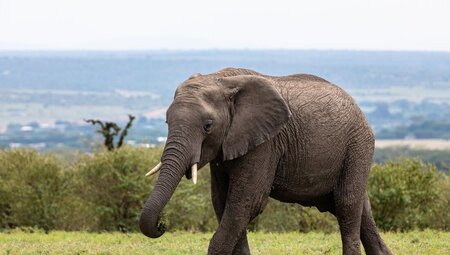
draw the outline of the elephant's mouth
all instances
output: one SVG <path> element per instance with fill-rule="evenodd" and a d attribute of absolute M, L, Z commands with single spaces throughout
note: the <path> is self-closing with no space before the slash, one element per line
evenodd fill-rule
<path fill-rule="evenodd" d="M 185 171 L 185 175 L 188 180 L 192 180 L 195 185 L 197 181 L 197 173 L 198 169 L 199 169 L 205 165 L 200 162 L 201 163 L 196 162 L 198 163 L 193 163 L 192 166 Z"/>
<path fill-rule="evenodd" d="M 192 181 L 195 185 L 197 183 L 198 167 L 198 163 L 194 163 L 190 168 L 186 170 L 185 175 L 188 180 L 192 179 Z"/>
<path fill-rule="evenodd" d="M 194 163 L 191 167 L 192 168 L 187 169 L 184 174 L 185 174 L 186 178 L 190 180 L 191 178 L 193 182 L 195 185 L 197 181 L 197 177 L 198 163 Z M 162 163 L 160 162 L 144 176 L 149 176 L 153 175 L 159 171 L 161 169 Z"/>
<path fill-rule="evenodd" d="M 185 175 L 188 180 L 190 180 L 192 177 L 192 168 L 191 170 L 190 168 L 186 170 Z"/>

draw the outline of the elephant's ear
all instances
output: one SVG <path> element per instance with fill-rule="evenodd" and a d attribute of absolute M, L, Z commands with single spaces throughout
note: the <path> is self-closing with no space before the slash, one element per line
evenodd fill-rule
<path fill-rule="evenodd" d="M 226 94 L 230 101 L 232 118 L 230 126 L 222 146 L 223 152 L 224 160 L 230 160 L 242 156 L 252 149 L 276 135 L 287 122 L 290 116 L 290 111 L 287 104 L 272 84 L 270 80 L 260 76 L 250 75 L 241 75 L 230 77 L 222 78 L 218 80 L 225 88 Z"/>

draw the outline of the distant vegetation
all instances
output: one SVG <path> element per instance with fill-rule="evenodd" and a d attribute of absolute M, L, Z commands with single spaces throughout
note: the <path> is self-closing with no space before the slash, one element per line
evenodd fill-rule
<path fill-rule="evenodd" d="M 426 163 L 433 164 L 439 170 L 444 172 L 448 174 L 450 173 L 450 150 L 435 150 L 417 149 L 413 149 L 406 147 L 390 147 L 386 148 L 377 148 L 375 151 L 374 161 L 378 163 L 383 163 L 401 158 L 413 158 L 418 159 Z"/>
<path fill-rule="evenodd" d="M 104 142 L 102 134 L 96 133 L 92 126 L 85 124 L 81 124 L 71 123 L 67 121 L 58 121 L 52 126 L 48 127 L 39 125 L 36 121 L 26 125 L 10 124 L 6 132 L 0 134 L 0 148 L 15 148 L 22 147 L 35 148 L 41 151 L 54 151 L 63 152 L 69 150 L 80 150 L 90 152 Z M 159 144 L 163 143 L 167 132 L 167 126 L 163 119 L 149 119 L 142 117 L 133 122 L 133 128 L 128 130 L 127 138 L 124 143 L 128 142 L 134 145 L 145 144 Z M 126 125 L 126 122 L 117 122 L 117 125 Z"/>
<path fill-rule="evenodd" d="M 141 208 L 151 191 L 156 178 L 144 178 L 148 168 L 156 164 L 160 159 L 161 149 L 141 149 L 125 147 L 109 152 L 103 149 L 92 154 L 79 153 L 75 160 L 69 162 L 59 159 L 52 154 L 42 153 L 32 150 L 0 150 L 0 229 L 10 229 L 20 227 L 33 227 L 49 230 L 125 231 L 138 231 L 138 221 Z M 406 159 L 374 166 L 369 181 L 369 190 L 375 219 L 379 227 L 385 230 L 404 230 L 430 228 L 450 230 L 449 200 L 450 196 L 450 184 L 448 176 L 438 172 L 433 165 L 424 164 L 420 161 Z M 182 230 L 193 231 L 214 231 L 217 225 L 211 202 L 209 169 L 206 167 L 199 172 L 199 180 L 196 186 L 186 180 L 182 180 L 173 197 L 164 211 L 163 220 L 170 231 Z M 270 200 L 263 214 L 251 223 L 250 230 L 278 232 L 293 231 L 307 232 L 313 230 L 329 232 L 338 231 L 337 223 L 334 217 L 327 213 L 323 214 L 312 208 L 306 208 L 293 204 L 288 204 Z"/>
<path fill-rule="evenodd" d="M 132 115 L 128 115 L 129 119 L 127 123 L 123 129 L 118 126 L 115 122 L 111 122 L 98 120 L 90 119 L 84 121 L 93 125 L 97 125 L 101 127 L 96 132 L 99 133 L 103 136 L 104 142 L 104 146 L 110 151 L 111 151 L 122 146 L 124 142 L 124 140 L 128 133 L 129 128 L 130 129 L 135 118 L 136 117 Z M 114 138 L 119 135 L 119 141 L 114 145 Z"/>
<path fill-rule="evenodd" d="M 449 82 L 450 66 L 450 53 L 440 52 L 390 52 L 358 51 L 274 50 L 199 50 L 195 51 L 153 51 L 111 52 L 0 52 L 0 70 L 4 72 L 0 79 L 0 87 L 11 89 L 57 89 L 93 91 L 104 91 L 106 85 L 112 89 L 126 89 L 161 93 L 170 99 L 174 87 L 193 73 L 210 73 L 229 66 L 250 68 L 265 73 L 275 75 L 286 75 L 296 73 L 312 73 L 347 87 L 366 87 L 419 86 L 444 87 Z"/>
<path fill-rule="evenodd" d="M 450 116 L 449 119 L 443 120 L 424 121 L 413 123 L 409 125 L 406 125 L 382 129 L 377 135 L 377 139 L 397 139 L 410 138 L 423 139 L 450 139 Z"/>

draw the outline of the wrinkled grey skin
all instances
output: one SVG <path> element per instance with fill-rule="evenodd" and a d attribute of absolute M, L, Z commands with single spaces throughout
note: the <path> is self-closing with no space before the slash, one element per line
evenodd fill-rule
<path fill-rule="evenodd" d="M 190 167 L 197 162 L 200 168 L 210 162 L 212 197 L 213 205 L 220 225 L 209 244 L 208 254 L 250 254 L 245 227 L 265 208 L 269 196 L 281 201 L 316 207 L 321 211 L 329 211 L 337 217 L 340 228 L 344 254 L 360 254 L 360 239 L 367 254 L 390 254 L 375 226 L 366 189 L 374 148 L 374 136 L 368 123 L 360 109 L 346 92 L 325 80 L 311 75 L 293 75 L 282 77 L 266 76 L 250 70 L 227 68 L 216 73 L 205 75 L 195 74 L 177 88 L 174 100 L 167 111 L 169 135 L 162 157 L 162 167 L 156 184 L 142 211 L 139 228 L 148 237 L 157 238 L 165 232 L 158 222 L 160 213 L 172 195 L 183 175 L 191 177 Z"/>

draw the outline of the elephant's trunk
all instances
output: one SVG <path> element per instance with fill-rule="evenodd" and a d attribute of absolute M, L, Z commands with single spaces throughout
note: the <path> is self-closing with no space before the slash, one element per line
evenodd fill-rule
<path fill-rule="evenodd" d="M 162 162 L 160 173 L 157 181 L 151 194 L 143 207 L 140 219 L 140 229 L 143 234 L 151 238 L 157 238 L 164 234 L 165 226 L 159 222 L 161 212 L 170 199 L 184 174 L 190 167 L 191 162 L 190 158 L 190 154 L 183 145 L 176 141 L 185 140 L 174 138 L 168 141 L 164 150 L 162 158 Z"/>

